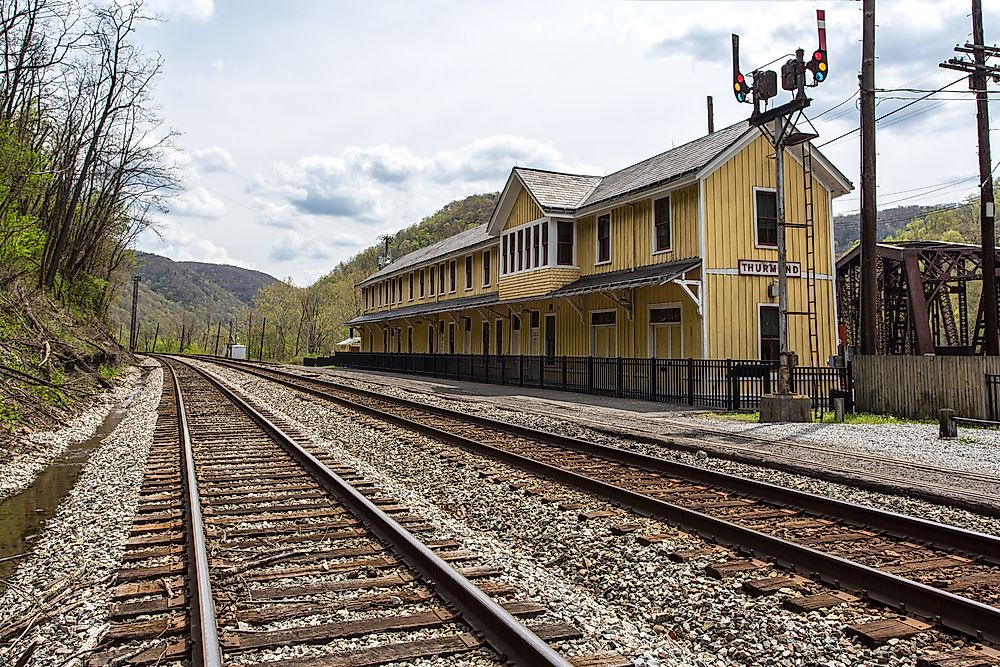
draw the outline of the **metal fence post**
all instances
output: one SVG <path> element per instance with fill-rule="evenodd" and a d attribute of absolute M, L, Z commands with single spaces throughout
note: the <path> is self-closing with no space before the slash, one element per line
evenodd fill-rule
<path fill-rule="evenodd" d="M 694 359 L 689 356 L 687 363 L 687 390 L 688 406 L 694 406 Z"/>
<path fill-rule="evenodd" d="M 649 388 L 650 400 L 656 401 L 657 396 L 657 370 L 655 357 L 649 358 Z"/>
<path fill-rule="evenodd" d="M 566 355 L 562 355 L 562 368 L 561 387 L 564 392 L 567 388 L 567 359 Z"/>
<path fill-rule="evenodd" d="M 587 361 L 588 361 L 587 365 L 588 381 L 587 379 L 588 394 L 594 394 L 594 360 L 593 356 L 587 356 Z"/>
<path fill-rule="evenodd" d="M 624 396 L 623 387 L 623 363 L 621 357 L 616 357 L 616 388 L 615 395 L 620 398 Z"/>

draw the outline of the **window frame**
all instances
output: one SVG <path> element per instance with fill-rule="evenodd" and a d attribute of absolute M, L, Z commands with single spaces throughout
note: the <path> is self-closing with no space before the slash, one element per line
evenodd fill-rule
<path fill-rule="evenodd" d="M 451 259 L 449 263 L 449 293 L 452 294 L 456 293 L 457 289 L 457 259 Z"/>
<path fill-rule="evenodd" d="M 555 267 L 576 268 L 576 237 L 575 220 L 556 220 L 556 248 Z M 566 245 L 559 240 L 559 227 L 564 224 L 568 225 L 572 232 L 572 237 L 569 245 L 571 257 L 569 263 L 564 263 L 560 261 L 560 247 Z"/>
<path fill-rule="evenodd" d="M 668 194 L 667 195 L 651 198 L 651 239 L 652 255 L 656 255 L 667 254 L 673 252 L 674 246 L 673 204 L 672 199 L 672 195 Z M 664 248 L 658 248 L 657 220 L 656 219 L 656 203 L 665 199 L 668 200 L 668 245 Z"/>
<path fill-rule="evenodd" d="M 412 271 L 408 273 L 409 295 L 408 301 L 414 301 L 414 275 Z"/>
<path fill-rule="evenodd" d="M 613 358 L 619 357 L 618 350 L 618 327 L 617 308 L 608 308 L 604 309 L 596 309 L 588 310 L 587 325 L 588 347 L 588 356 L 597 358 L 595 346 L 594 328 L 603 328 L 614 329 L 615 345 L 615 354 Z M 603 314 L 610 313 L 614 314 L 614 323 L 593 324 L 593 314 Z"/>
<path fill-rule="evenodd" d="M 464 290 L 469 291 L 473 289 L 474 281 L 474 256 L 470 254 L 465 256 L 465 285 Z"/>
<path fill-rule="evenodd" d="M 421 299 L 425 298 L 426 294 L 425 283 L 425 269 L 419 269 L 418 273 L 419 293 L 419 298 Z"/>
<path fill-rule="evenodd" d="M 613 218 L 610 210 L 595 215 L 595 266 L 607 265 L 612 263 L 613 254 L 612 243 L 612 224 Z M 607 218 L 607 259 L 601 259 L 601 236 L 600 231 L 602 218 Z"/>
<path fill-rule="evenodd" d="M 492 269 L 491 264 L 492 256 L 491 249 L 484 249 L 481 253 L 482 270 L 483 280 L 482 286 L 487 287 L 491 285 L 492 279 Z"/>
<path fill-rule="evenodd" d="M 436 265 L 431 265 L 429 268 L 429 280 L 428 284 L 429 290 L 429 296 L 434 297 L 436 294 Z"/>
<path fill-rule="evenodd" d="M 757 358 L 761 361 L 776 361 L 780 359 L 780 307 L 776 304 L 768 302 L 759 302 L 757 305 Z M 763 321 L 762 314 L 765 309 L 772 309 L 777 313 L 778 319 L 778 333 L 776 339 L 778 356 L 774 359 L 764 359 L 763 354 Z"/>
<path fill-rule="evenodd" d="M 757 249 L 772 250 L 777 250 L 777 235 L 778 231 L 777 210 L 777 193 L 776 188 L 760 186 L 753 186 L 753 220 L 752 218 L 753 229 L 754 247 Z M 760 244 L 760 240 L 758 224 L 759 219 L 757 198 L 759 192 L 765 192 L 775 195 L 775 244 Z"/>

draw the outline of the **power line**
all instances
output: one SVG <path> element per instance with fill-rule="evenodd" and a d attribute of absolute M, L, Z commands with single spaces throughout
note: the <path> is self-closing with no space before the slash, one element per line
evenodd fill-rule
<path fill-rule="evenodd" d="M 875 119 L 876 123 L 905 109 L 928 97 L 933 93 L 928 93 L 927 95 L 916 99 Z M 818 145 L 817 148 L 820 148 L 857 132 L 862 128 L 858 127 L 823 143 Z M 966 77 L 961 77 L 933 92 L 935 93 L 940 92 L 966 79 Z"/>

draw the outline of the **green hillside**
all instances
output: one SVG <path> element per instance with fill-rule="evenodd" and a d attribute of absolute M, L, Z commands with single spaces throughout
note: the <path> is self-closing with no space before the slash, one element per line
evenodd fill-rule
<path fill-rule="evenodd" d="M 912 221 L 920 218 L 930 211 L 938 210 L 941 206 L 902 206 L 878 211 L 876 228 L 877 237 L 880 241 L 901 233 Z M 846 215 L 838 215 L 834 217 L 834 229 L 835 251 L 838 257 L 852 247 L 855 242 L 859 240 L 860 230 L 860 212 Z"/>
<path fill-rule="evenodd" d="M 194 262 L 177 262 L 155 254 L 136 252 L 136 266 L 123 281 L 116 299 L 109 309 L 108 320 L 116 334 L 121 330 L 126 339 L 130 320 L 132 276 L 140 275 L 137 315 L 140 326 L 140 350 L 151 344 L 158 323 L 160 329 L 159 340 L 173 340 L 176 347 L 183 329 L 186 340 L 196 340 L 204 350 L 210 330 L 213 337 L 220 321 L 225 329 L 231 319 L 240 319 L 251 304 L 252 298 L 260 289 L 276 282 L 275 278 L 262 272 L 233 266 Z"/>

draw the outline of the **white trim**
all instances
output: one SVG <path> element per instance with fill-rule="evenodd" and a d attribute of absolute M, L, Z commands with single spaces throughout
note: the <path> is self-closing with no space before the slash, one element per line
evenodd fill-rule
<path fill-rule="evenodd" d="M 504 318 L 502 317 L 494 319 L 493 340 L 492 342 L 495 355 L 500 355 L 504 354 L 504 342 L 508 342 L 503 340 L 503 328 Z M 500 345 L 500 352 L 496 352 L 496 345 L 498 332 L 501 338 Z"/>
<path fill-rule="evenodd" d="M 707 298 L 708 290 L 708 278 L 705 272 L 704 263 L 708 260 L 706 256 L 707 236 L 707 223 L 705 209 L 705 180 L 701 177 L 698 182 L 698 223 L 700 254 L 702 261 L 702 286 L 701 291 L 702 301 L 704 305 L 702 317 L 701 356 L 704 360 L 708 358 L 708 323 L 709 317 L 707 304 L 709 303 Z"/>
<path fill-rule="evenodd" d="M 777 310 L 779 309 L 778 304 L 767 302 L 757 302 L 757 328 L 756 326 L 757 334 L 757 359 L 763 361 L 762 354 L 762 326 L 761 309 L 764 307 L 773 308 Z M 780 318 L 780 310 L 779 312 L 779 320 Z"/>
<path fill-rule="evenodd" d="M 607 209 L 603 211 L 596 213 L 594 217 L 595 230 L 594 247 L 594 257 L 595 259 L 594 266 L 599 266 L 611 264 L 613 260 L 613 245 L 612 240 L 613 236 L 612 232 L 613 220 L 612 209 Z M 599 231 L 600 217 L 608 216 L 608 258 L 604 260 L 600 260 L 600 236 Z M 574 236 L 576 233 L 574 221 Z"/>
<path fill-rule="evenodd" d="M 674 219 L 673 198 L 671 193 L 662 196 L 650 198 L 650 209 L 651 215 L 650 219 L 651 241 L 652 256 L 664 254 L 672 253 L 674 249 Z M 668 248 L 662 249 L 657 249 L 656 244 L 657 240 L 656 229 L 656 214 L 655 212 L 656 202 L 665 199 L 669 199 L 669 229 L 670 235 Z"/>
<path fill-rule="evenodd" d="M 680 302 L 661 302 L 657 303 L 652 303 L 647 305 L 647 354 L 648 358 L 655 358 L 655 339 L 654 328 L 661 327 L 677 327 L 680 333 L 680 359 L 685 358 L 684 349 L 685 351 L 684 321 L 683 304 Z M 651 323 L 651 311 L 658 308 L 678 308 L 680 313 L 680 321 L 676 323 Z"/>
<path fill-rule="evenodd" d="M 764 245 L 759 243 L 759 236 L 757 226 L 758 219 L 757 208 L 757 192 L 769 192 L 775 194 L 775 200 L 777 195 L 776 187 L 752 186 L 752 199 L 753 215 L 751 220 L 753 232 L 754 248 L 764 250 L 770 250 L 777 251 L 777 245 Z M 776 211 L 777 209 L 777 200 L 776 202 Z"/>
<path fill-rule="evenodd" d="M 614 329 L 615 358 L 619 357 L 618 351 L 619 341 L 619 337 L 617 313 L 618 308 L 611 308 L 609 309 L 592 309 L 587 311 L 588 315 L 586 320 L 586 324 L 588 336 L 588 349 L 590 356 L 596 357 L 594 328 L 606 329 Z M 593 324 L 591 315 L 597 313 L 604 313 L 611 312 L 615 314 L 615 322 L 612 324 Z"/>

